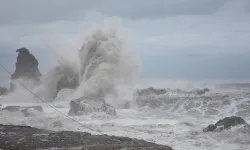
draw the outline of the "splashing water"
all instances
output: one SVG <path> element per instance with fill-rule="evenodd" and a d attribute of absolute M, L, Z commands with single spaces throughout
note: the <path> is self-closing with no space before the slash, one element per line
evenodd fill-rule
<path fill-rule="evenodd" d="M 117 96 L 119 92 L 117 91 L 119 86 L 126 85 L 133 83 L 138 76 L 139 64 L 138 60 L 133 52 L 128 50 L 125 45 L 119 23 L 116 18 L 112 18 L 112 19 L 105 23 L 103 28 L 95 28 L 91 29 L 85 38 L 84 38 L 82 46 L 79 50 L 75 49 L 68 49 L 60 47 L 56 50 L 55 46 L 51 46 L 56 57 L 58 61 L 58 64 L 50 70 L 50 71 L 45 77 L 43 84 L 45 92 L 39 91 L 40 95 L 44 96 L 51 97 L 55 96 L 56 86 L 60 79 L 64 76 L 69 77 L 68 80 L 74 75 L 77 74 L 78 78 L 79 86 L 73 96 L 80 97 L 84 96 L 87 97 L 104 98 L 109 95 L 112 94 Z"/>
<path fill-rule="evenodd" d="M 138 66 L 136 60 L 133 59 L 126 49 L 122 40 L 119 36 L 119 32 L 118 28 L 113 28 L 109 26 L 105 26 L 107 27 L 94 29 L 84 40 L 83 44 L 80 50 L 79 54 L 81 65 L 80 71 L 81 83 L 79 89 L 81 96 L 85 96 L 90 97 L 94 96 L 101 97 L 105 97 L 107 94 L 114 93 L 116 89 L 116 85 L 120 84 L 129 83 L 133 80 L 138 70 Z"/>

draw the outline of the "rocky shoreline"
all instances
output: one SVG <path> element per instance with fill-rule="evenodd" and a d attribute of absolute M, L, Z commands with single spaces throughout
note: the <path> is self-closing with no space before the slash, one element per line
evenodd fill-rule
<path fill-rule="evenodd" d="M 141 140 L 124 137 L 111 136 L 105 135 L 91 135 L 90 133 L 84 132 L 60 131 L 61 132 L 34 128 L 35 127 L 26 126 L 8 125 L 4 125 L 0 124 L 0 149 L 7 150 L 24 150 L 47 149 L 73 150 L 115 150 L 119 149 L 128 150 L 137 150 L 141 149 L 146 150 L 172 150 L 172 148 L 164 145 L 159 145 Z"/>

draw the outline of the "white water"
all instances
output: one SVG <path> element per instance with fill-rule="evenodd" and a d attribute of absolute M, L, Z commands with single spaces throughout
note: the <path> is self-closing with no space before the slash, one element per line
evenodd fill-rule
<path fill-rule="evenodd" d="M 88 115 L 73 117 L 88 127 L 83 127 L 76 123 L 68 119 L 37 99 L 30 93 L 26 90 L 22 88 L 2 98 L 0 102 L 3 106 L 10 105 L 17 105 L 21 106 L 34 105 L 41 105 L 45 112 L 43 113 L 32 113 L 28 118 L 18 112 L 14 113 L 2 111 L 0 113 L 0 123 L 7 124 L 28 125 L 53 130 L 62 130 L 85 131 L 95 134 L 100 134 L 88 129 L 89 128 L 110 135 L 125 136 L 143 139 L 152 142 L 169 145 L 176 150 L 198 150 L 202 149 L 207 150 L 243 150 L 250 149 L 250 135 L 240 127 L 236 127 L 229 130 L 218 133 L 203 133 L 201 130 L 209 124 L 214 123 L 224 117 L 234 115 L 242 116 L 250 124 L 250 96 L 247 89 L 243 88 L 220 88 L 214 84 L 204 82 L 180 81 L 174 80 L 146 81 L 136 81 L 138 70 L 138 62 L 135 58 L 134 54 L 130 55 L 118 33 L 117 27 L 111 28 L 108 25 L 103 28 L 93 29 L 84 40 L 83 45 L 78 53 L 77 49 L 66 49 L 65 52 L 59 53 L 63 50 L 53 46 L 53 50 L 58 54 L 57 57 L 59 69 L 52 68 L 51 72 L 46 75 L 41 86 L 45 87 L 42 91 L 40 87 L 31 90 L 38 92 L 40 96 L 47 97 L 54 92 L 56 83 L 60 77 L 68 72 L 66 68 L 70 68 L 69 72 L 78 73 L 84 72 L 80 79 L 80 85 L 78 89 L 74 90 L 69 90 L 65 89 L 60 91 L 55 100 L 48 102 L 66 115 L 69 110 L 69 102 L 73 99 L 82 96 L 98 95 L 100 93 L 104 93 L 105 100 L 115 107 L 117 111 L 117 116 L 111 116 L 104 113 L 93 113 Z M 132 94 L 136 87 L 145 88 L 150 86 L 157 88 L 170 88 L 167 94 L 160 96 L 151 95 L 142 99 L 146 106 L 139 108 Z M 212 90 L 204 95 L 196 95 L 192 90 L 208 87 Z M 126 110 L 120 107 L 127 101 L 131 102 L 132 106 Z M 54 122 L 60 120 L 63 126 L 53 126 Z M 151 103 L 160 103 L 161 107 L 153 108 Z M 98 45 L 96 51 L 92 51 L 92 47 Z"/>

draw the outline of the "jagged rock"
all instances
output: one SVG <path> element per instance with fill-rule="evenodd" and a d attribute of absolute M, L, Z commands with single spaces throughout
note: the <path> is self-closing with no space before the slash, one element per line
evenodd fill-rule
<path fill-rule="evenodd" d="M 157 95 L 166 94 L 167 93 L 166 89 L 156 89 L 152 87 L 150 87 L 148 88 L 139 90 L 138 89 L 136 93 L 138 96 L 147 95 L 151 95 L 152 94 Z"/>
<path fill-rule="evenodd" d="M 38 64 L 39 64 L 36 58 L 30 53 L 28 49 L 24 48 L 21 48 L 15 51 L 19 53 L 17 59 L 15 72 L 12 74 L 11 78 L 12 80 L 15 79 L 23 78 L 28 80 L 32 80 L 37 82 L 40 81 L 41 74 L 38 68 Z M 15 86 L 12 82 L 10 86 L 10 87 L 12 91 Z"/>
<path fill-rule="evenodd" d="M 2 125 L 0 123 L 0 149 L 13 150 L 23 150 L 46 149 L 62 149 L 67 150 L 71 149 L 78 150 L 95 150 L 99 149 L 106 150 L 116 150 L 120 149 L 133 150 L 138 150 L 142 149 L 147 150 L 173 150 L 172 148 L 164 145 L 159 145 L 154 143 L 148 142 L 141 140 L 124 137 L 111 136 L 105 135 L 91 135 L 90 133 L 84 132 L 60 131 L 61 132 L 52 131 L 41 129 L 34 128 L 29 126 Z"/>
<path fill-rule="evenodd" d="M 225 118 L 220 120 L 213 125 L 214 124 L 211 124 L 205 128 L 204 127 L 203 132 L 216 131 L 220 131 L 224 130 L 229 129 L 234 126 L 241 125 L 245 125 L 249 126 L 243 118 L 234 116 L 230 116 L 232 117 L 225 117 Z"/>
<path fill-rule="evenodd" d="M 0 96 L 6 94 L 7 92 L 7 88 L 3 87 L 0 86 Z"/>
<path fill-rule="evenodd" d="M 111 115 L 116 115 L 116 111 L 115 108 L 111 107 L 110 105 L 106 104 L 104 100 L 99 100 L 89 99 L 84 97 L 79 99 L 73 100 L 70 103 L 70 109 L 68 113 L 70 115 L 82 115 L 94 112 L 104 112 Z"/>
<path fill-rule="evenodd" d="M 208 125 L 205 129 L 204 127 L 203 132 L 205 132 L 214 131 L 217 127 L 213 124 Z"/>

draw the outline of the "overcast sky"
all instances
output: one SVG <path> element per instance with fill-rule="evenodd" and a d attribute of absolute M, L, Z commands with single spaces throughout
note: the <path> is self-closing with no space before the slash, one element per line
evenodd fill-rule
<path fill-rule="evenodd" d="M 27 47 L 39 59 L 41 71 L 44 71 L 49 68 L 50 59 L 46 39 L 47 35 L 53 35 L 59 37 L 64 41 L 72 43 L 76 42 L 91 26 L 100 24 L 112 16 L 117 16 L 121 18 L 122 25 L 129 37 L 129 44 L 133 50 L 137 52 L 141 61 L 142 71 L 141 76 L 145 77 L 166 78 L 250 78 L 250 0 L 90 0 L 44 0 L 40 1 L 30 0 L 0 0 L 0 63 L 5 64 L 13 73 L 16 56 L 15 50 L 23 46 Z M 1 69 L 0 76 L 6 76 Z"/>

